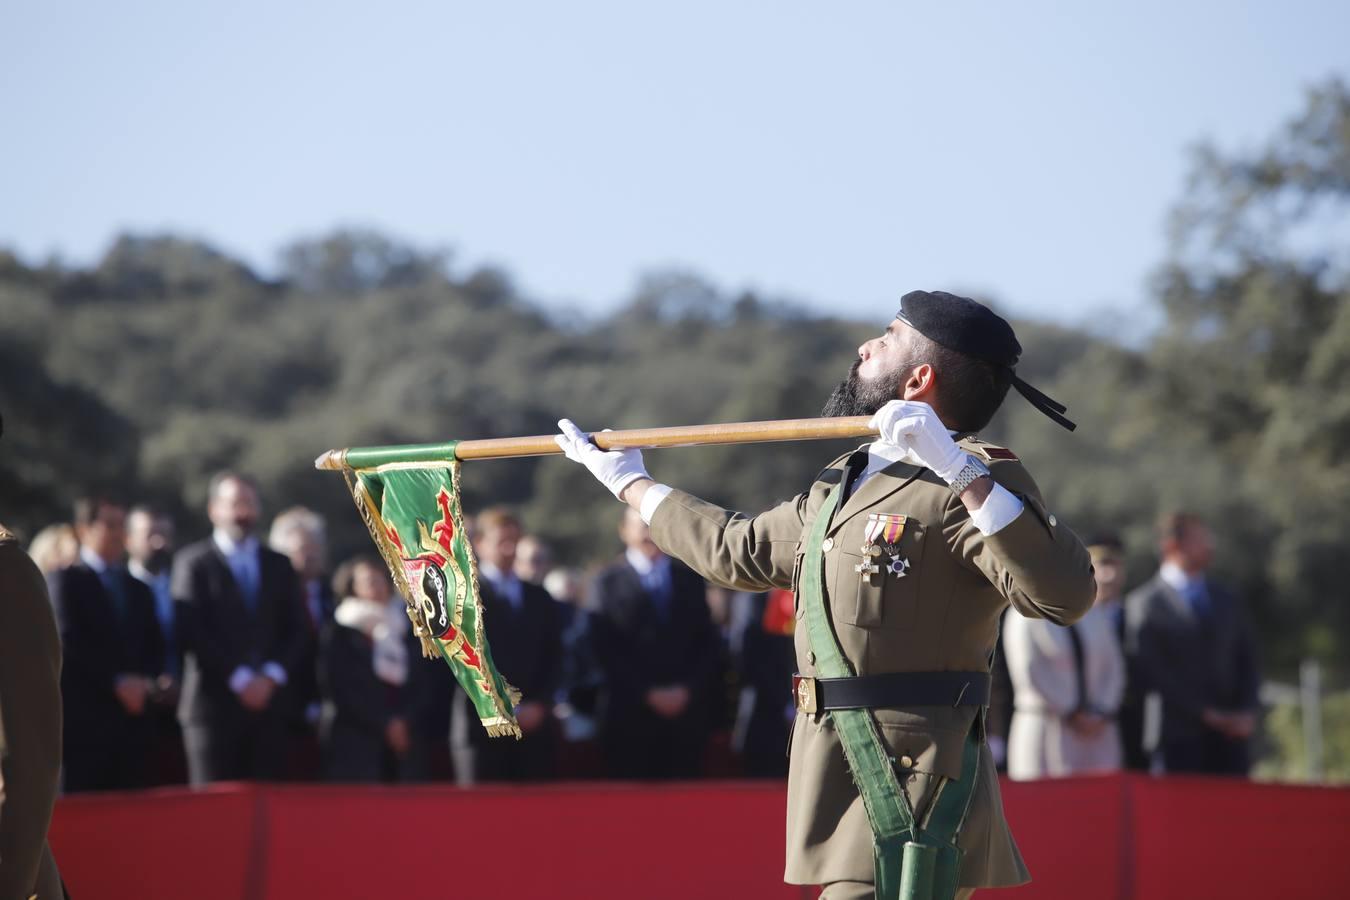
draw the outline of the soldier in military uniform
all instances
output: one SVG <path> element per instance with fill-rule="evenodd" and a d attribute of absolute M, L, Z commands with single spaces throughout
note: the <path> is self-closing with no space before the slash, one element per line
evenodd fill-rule
<path fill-rule="evenodd" d="M 62 709 L 60 691 L 61 649 L 54 617 L 41 572 L 6 529 L 0 526 L 0 898 L 56 900 L 64 895 L 61 883 L 45 839 L 58 789 L 61 760 Z"/>
<path fill-rule="evenodd" d="M 825 415 L 871 415 L 880 439 L 830 463 L 804 493 L 754 517 L 731 512 L 649 479 L 637 450 L 602 452 L 568 419 L 561 422 L 560 446 L 649 521 L 656 544 L 714 582 L 745 591 L 791 588 L 796 595 L 797 714 L 790 746 L 786 882 L 825 885 L 824 898 L 967 897 L 975 888 L 1020 885 L 1030 878 L 1004 818 L 993 761 L 983 740 L 983 713 L 988 701 L 988 669 L 1001 614 L 1010 603 L 1021 614 L 1067 624 L 1091 608 L 1095 590 L 1090 559 L 1080 540 L 1048 511 L 1035 483 L 1012 452 L 973 437 L 991 419 L 1011 387 L 1066 428 L 1065 408 L 1021 380 L 1013 371 L 1022 350 L 1007 322 L 972 300 L 940 292 L 911 292 L 883 335 L 863 343 L 849 377 L 830 398 Z"/>

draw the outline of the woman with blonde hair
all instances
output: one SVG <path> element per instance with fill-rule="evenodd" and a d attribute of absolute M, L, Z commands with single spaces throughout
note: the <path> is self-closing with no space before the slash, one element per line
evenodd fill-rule
<path fill-rule="evenodd" d="M 72 565 L 77 561 L 79 553 L 79 542 L 72 523 L 56 523 L 41 529 L 34 537 L 28 546 L 28 554 L 36 564 L 41 572 L 46 575 Z"/>

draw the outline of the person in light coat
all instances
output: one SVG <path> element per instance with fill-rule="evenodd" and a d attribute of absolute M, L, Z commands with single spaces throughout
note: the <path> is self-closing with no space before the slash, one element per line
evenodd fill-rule
<path fill-rule="evenodd" d="M 1116 717 L 1125 690 L 1125 663 L 1111 611 L 1118 603 L 1124 576 L 1119 541 L 1097 541 L 1090 547 L 1097 585 L 1096 604 L 1081 621 L 1066 627 L 1044 619 L 1006 616 L 1003 643 L 1014 693 L 1014 712 L 1009 735 L 1008 774 L 1014 781 L 1111 772 L 1122 768 L 1122 745 Z"/>

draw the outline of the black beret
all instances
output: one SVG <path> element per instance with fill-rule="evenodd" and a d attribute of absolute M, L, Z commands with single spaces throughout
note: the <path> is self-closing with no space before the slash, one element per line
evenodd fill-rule
<path fill-rule="evenodd" d="M 957 352 L 1011 369 L 1018 363 L 1022 349 L 1010 324 L 987 307 L 974 300 L 941 291 L 911 291 L 903 296 L 897 318 L 937 344 Z"/>
<path fill-rule="evenodd" d="M 1025 382 L 1012 371 L 1019 361 L 1022 349 L 1010 324 L 987 307 L 971 299 L 940 291 L 912 291 L 902 296 L 900 309 L 896 317 L 935 343 L 954 351 L 1009 370 L 1013 387 L 1038 410 L 1071 432 L 1076 426 L 1064 416 L 1066 407 Z"/>

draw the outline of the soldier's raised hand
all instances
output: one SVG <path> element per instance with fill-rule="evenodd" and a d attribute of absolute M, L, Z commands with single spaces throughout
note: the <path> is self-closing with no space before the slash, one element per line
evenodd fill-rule
<path fill-rule="evenodd" d="M 567 458 L 582 464 L 618 498 L 623 499 L 621 495 L 625 487 L 637 480 L 650 477 L 645 468 L 641 452 L 637 449 L 604 451 L 592 444 L 589 436 L 568 419 L 561 419 L 558 424 L 561 433 L 554 438 Z"/>
<path fill-rule="evenodd" d="M 880 432 L 880 440 L 909 451 L 912 456 L 949 483 L 958 475 L 968 462 L 969 455 L 956 444 L 949 431 L 929 405 L 920 401 L 908 401 L 896 399 L 888 402 L 872 417 L 870 424 Z"/>

